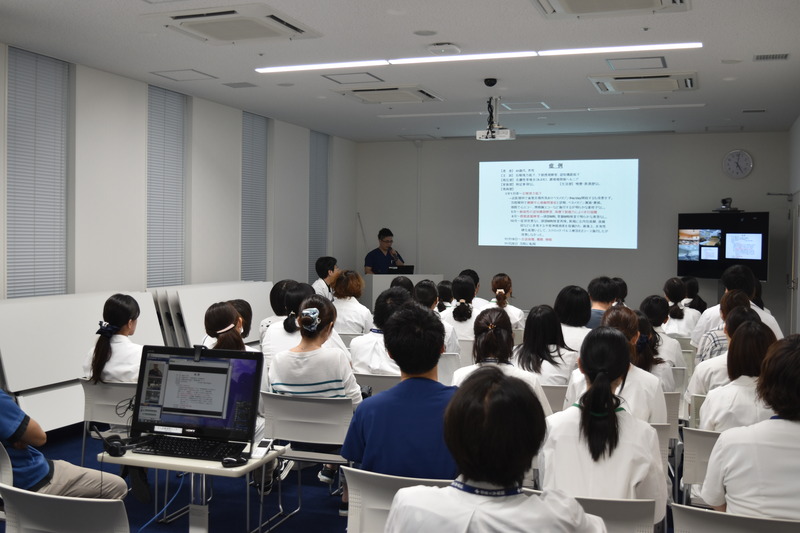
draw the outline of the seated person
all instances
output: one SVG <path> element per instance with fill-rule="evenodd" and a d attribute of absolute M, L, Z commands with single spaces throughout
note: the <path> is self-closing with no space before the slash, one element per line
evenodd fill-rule
<path fill-rule="evenodd" d="M 413 283 L 409 277 L 402 275 L 400 275 L 393 278 L 390 284 L 390 288 L 396 287 L 400 287 L 406 289 L 412 296 L 414 291 L 414 287 Z"/>
<path fill-rule="evenodd" d="M 453 280 L 452 284 L 452 288 L 454 299 L 454 305 L 444 310 L 440 315 L 443 321 L 446 321 L 454 327 L 459 340 L 470 341 L 474 340 L 473 324 L 479 310 L 473 306 L 473 300 L 475 296 L 475 287 L 472 277 L 465 275 L 460 275 Z M 484 307 L 488 306 L 488 303 Z"/>
<path fill-rule="evenodd" d="M 539 457 L 539 466 L 543 489 L 560 489 L 575 497 L 656 500 L 654 523 L 661 522 L 666 512 L 667 487 L 656 431 L 646 422 L 637 419 L 624 409 L 622 400 L 613 393 L 628 372 L 627 340 L 621 332 L 612 327 L 597 327 L 587 336 L 580 353 L 579 366 L 589 387 L 577 403 L 547 418 L 548 435 Z"/>
<path fill-rule="evenodd" d="M 334 297 L 333 292 L 333 284 L 337 277 L 340 271 L 336 258 L 329 256 L 324 256 L 317 259 L 315 263 L 315 271 L 319 278 L 313 282 L 312 286 L 317 294 L 333 301 Z"/>
<path fill-rule="evenodd" d="M 364 286 L 364 279 L 356 272 L 352 270 L 344 270 L 338 276 L 333 285 L 334 305 L 337 311 L 337 317 L 335 326 L 338 333 L 360 335 L 369 332 L 373 324 L 373 317 L 369 309 L 358 301 L 362 294 Z"/>
<path fill-rule="evenodd" d="M 751 321 L 740 325 L 731 339 L 727 359 L 727 367 L 730 383 L 709 391 L 706 399 L 700 409 L 700 429 L 721 432 L 733 427 L 748 426 L 768 419 L 776 413 L 766 407 L 756 394 L 756 384 L 763 360 L 769 347 L 776 341 L 774 332 L 761 322 Z"/>
<path fill-rule="evenodd" d="M 521 309 L 509 303 L 509 299 L 513 296 L 512 280 L 506 273 L 498 273 L 493 277 L 491 287 L 492 291 L 496 296 L 490 300 L 490 304 L 504 309 L 508 315 L 513 329 L 523 329 L 525 326 L 525 314 Z"/>
<path fill-rule="evenodd" d="M 728 315 L 735 307 L 750 307 L 750 300 L 743 291 L 737 290 L 725 291 L 720 301 L 719 307 L 719 311 L 722 321 L 719 325 L 718 329 L 714 329 L 706 332 L 700 339 L 697 345 L 695 360 L 697 363 L 711 359 L 727 353 L 729 338 L 725 333 L 725 323 Z"/>
<path fill-rule="evenodd" d="M 590 318 L 586 325 L 587 328 L 592 329 L 600 325 L 603 315 L 615 302 L 617 293 L 617 287 L 614 281 L 610 277 L 602 276 L 591 280 L 587 288 L 591 302 L 591 311 Z"/>
<path fill-rule="evenodd" d="M 421 280 L 414 288 L 413 297 L 415 301 L 424 307 L 432 309 L 436 315 L 441 321 L 441 317 L 436 309 L 437 309 L 439 302 L 437 286 L 430 280 Z M 454 328 L 449 322 L 442 321 L 445 331 L 445 353 L 460 353 L 460 348 L 458 342 L 458 338 Z"/>
<path fill-rule="evenodd" d="M 444 409 L 457 389 L 437 382 L 438 361 L 443 348 L 444 330 L 440 321 L 432 311 L 410 302 L 390 316 L 384 325 L 384 337 L 387 350 L 400 369 L 401 381 L 392 388 L 365 399 L 355 412 L 342 448 L 341 455 L 366 470 L 386 474 L 410 477 L 441 479 L 454 479 L 458 472 L 457 467 L 444 442 L 443 435 Z"/>
<path fill-rule="evenodd" d="M 562 326 L 554 309 L 547 305 L 539 305 L 530 310 L 525 325 L 522 343 L 514 348 L 514 355 L 512 363 L 523 370 L 538 375 L 540 383 L 544 385 L 566 385 L 572 372 L 576 369 L 578 353 L 570 349 L 565 343 Z M 584 327 L 587 333 L 592 331 Z M 582 338 L 578 346 L 582 344 Z"/>
<path fill-rule="evenodd" d="M 702 498 L 716 509 L 742 515 L 782 519 L 800 520 L 800 508 L 797 504 L 796 485 L 800 475 L 800 456 L 797 452 L 797 444 L 800 440 L 800 335 L 792 335 L 773 344 L 769 349 L 763 363 L 757 385 L 757 394 L 777 415 L 771 419 L 749 426 L 728 429 L 721 434 L 712 451 L 702 491 Z"/>
<path fill-rule="evenodd" d="M 473 359 L 475 363 L 458 369 L 454 372 L 452 384 L 458 386 L 470 375 L 481 367 L 492 365 L 498 367 L 507 375 L 520 379 L 529 385 L 542 406 L 545 416 L 552 414 L 552 409 L 541 386 L 539 375 L 519 368 L 510 362 L 513 352 L 513 332 L 510 319 L 506 311 L 502 308 L 490 306 L 479 313 L 474 323 L 474 330 Z"/>
<path fill-rule="evenodd" d="M 701 315 L 701 312 L 685 305 L 684 303 L 687 293 L 686 285 L 679 277 L 673 277 L 666 281 L 663 288 L 664 295 L 668 302 L 669 307 L 668 312 L 669 319 L 663 326 L 664 332 L 668 334 L 683 337 L 689 337 Z"/>
<path fill-rule="evenodd" d="M 141 358 L 142 346 L 134 343 L 129 339 L 136 331 L 140 309 L 137 301 L 132 296 L 121 294 L 114 294 L 105 301 L 103 312 L 103 320 L 99 322 L 100 328 L 97 332 L 98 336 L 94 349 L 90 352 L 84 361 L 83 368 L 84 376 L 89 378 L 93 383 L 104 382 L 137 382 Z"/>
<path fill-rule="evenodd" d="M 690 407 L 692 395 L 707 395 L 709 391 L 725 385 L 730 382 L 727 367 L 727 350 L 722 355 L 702 362 L 697 365 L 691 377 L 684 396 L 685 400 Z M 735 307 L 727 316 L 724 325 L 725 336 L 734 335 L 739 326 L 747 321 L 761 322 L 759 315 L 749 307 Z"/>
<path fill-rule="evenodd" d="M 566 348 L 574 352 L 579 352 L 583 341 L 590 331 L 585 325 L 591 317 L 591 302 L 587 291 L 581 287 L 574 285 L 570 285 L 563 288 L 556 297 L 553 307 L 561 326 L 564 343 Z"/>
<path fill-rule="evenodd" d="M 641 312 L 645 314 L 649 321 L 657 337 L 657 348 L 659 356 L 672 367 L 682 367 L 686 366 L 686 362 L 683 356 L 680 342 L 666 333 L 664 328 L 672 320 L 669 316 L 670 308 L 669 303 L 666 298 L 656 295 L 652 295 L 645 298 L 641 303 L 639 308 Z"/>
<path fill-rule="evenodd" d="M 384 327 L 391 315 L 405 304 L 411 301 L 411 296 L 406 290 L 399 287 L 384 290 L 375 301 L 375 312 L 373 317 L 374 325 L 367 334 L 353 339 L 349 348 L 354 372 L 358 373 L 392 375 L 400 375 L 401 371 L 397 364 L 388 354 L 384 341 Z"/>
<path fill-rule="evenodd" d="M 267 328 L 273 323 L 283 321 L 288 313 L 285 306 L 285 301 L 286 290 L 289 285 L 296 283 L 294 280 L 286 279 L 274 283 L 269 296 L 270 304 L 275 314 L 262 320 L 259 325 L 260 340 L 263 341 Z"/>
<path fill-rule="evenodd" d="M 628 340 L 628 354 L 630 362 L 627 374 L 614 392 L 623 400 L 623 407 L 636 418 L 651 423 L 667 423 L 666 403 L 660 379 L 654 375 L 632 364 L 636 359 L 636 346 L 640 335 L 639 330 L 639 318 L 632 309 L 621 306 L 612 306 L 603 316 L 601 325 L 614 327 L 622 332 Z M 571 374 L 564 404 L 565 409 L 577 402 L 586 390 L 586 379 L 578 368 Z"/>
<path fill-rule="evenodd" d="M 62 460 L 49 460 L 33 446 L 43 446 L 48 437 L 39 424 L 22 411 L 10 395 L 0 389 L 0 440 L 8 453 L 12 467 L 14 487 L 44 494 L 74 497 L 111 499 L 123 499 L 128 491 L 127 483 L 120 477 L 106 472 L 77 466 Z"/>
<path fill-rule="evenodd" d="M 471 301 L 473 307 L 477 312 L 488 306 L 491 302 L 477 295 L 480 289 L 480 281 L 478 273 L 472 269 L 465 269 L 460 272 L 458 276 L 467 276 L 474 282 L 474 294 Z"/>
<path fill-rule="evenodd" d="M 529 386 L 519 379 L 505 375 L 499 368 L 492 366 L 476 370 L 462 385 L 454 395 L 444 414 L 444 439 L 458 466 L 461 475 L 449 486 L 444 488 L 419 486 L 400 489 L 395 496 L 386 525 L 385 532 L 434 531 L 438 533 L 489 532 L 573 531 L 580 532 L 605 531 L 603 521 L 598 517 L 587 515 L 573 498 L 558 490 L 545 490 L 541 496 L 523 494 L 521 483 L 544 439 L 546 430 L 543 410 Z"/>

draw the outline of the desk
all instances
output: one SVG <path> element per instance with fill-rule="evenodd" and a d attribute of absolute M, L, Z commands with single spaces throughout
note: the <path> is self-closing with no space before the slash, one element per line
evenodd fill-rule
<path fill-rule="evenodd" d="M 262 466 L 285 453 L 284 447 L 276 446 L 259 459 L 250 459 L 246 464 L 231 468 L 224 468 L 219 462 L 211 461 L 131 453 L 127 453 L 121 457 L 112 457 L 105 452 L 98 454 L 97 458 L 100 463 L 123 465 L 173 471 L 187 472 L 191 474 L 191 491 L 189 509 L 189 533 L 205 533 L 209 532 L 208 511 L 208 501 L 206 491 L 206 475 L 234 478 L 241 477 Z M 249 496 L 246 500 L 247 510 L 247 530 L 250 531 Z M 261 511 L 259 517 L 259 530 L 261 525 Z"/>

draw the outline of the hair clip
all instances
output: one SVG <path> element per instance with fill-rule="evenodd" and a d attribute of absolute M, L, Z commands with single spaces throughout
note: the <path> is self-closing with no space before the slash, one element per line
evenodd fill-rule
<path fill-rule="evenodd" d="M 236 326 L 233 324 L 231 324 L 226 327 L 216 332 L 217 335 L 221 334 L 230 330 L 234 328 Z"/>
<path fill-rule="evenodd" d="M 500 288 L 495 291 L 496 294 L 505 294 L 505 293 L 504 289 Z"/>

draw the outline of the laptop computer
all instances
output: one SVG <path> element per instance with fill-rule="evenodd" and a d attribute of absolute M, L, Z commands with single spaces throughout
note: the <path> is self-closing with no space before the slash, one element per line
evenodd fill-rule
<path fill-rule="evenodd" d="M 261 353 L 229 350 L 212 350 L 201 347 L 189 348 L 144 346 L 134 406 L 131 434 L 143 443 L 132 451 L 139 453 L 185 457 L 218 461 L 225 457 L 240 456 L 245 447 L 253 441 L 260 394 L 263 357 Z"/>

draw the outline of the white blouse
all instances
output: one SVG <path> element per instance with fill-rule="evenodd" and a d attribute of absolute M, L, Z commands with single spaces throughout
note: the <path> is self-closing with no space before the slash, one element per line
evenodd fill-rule
<path fill-rule="evenodd" d="M 706 399 L 700 408 L 700 429 L 720 432 L 735 427 L 748 426 L 768 419 L 775 414 L 757 397 L 756 390 L 757 377 L 741 376 L 735 380 L 723 386 L 709 391 Z"/>

